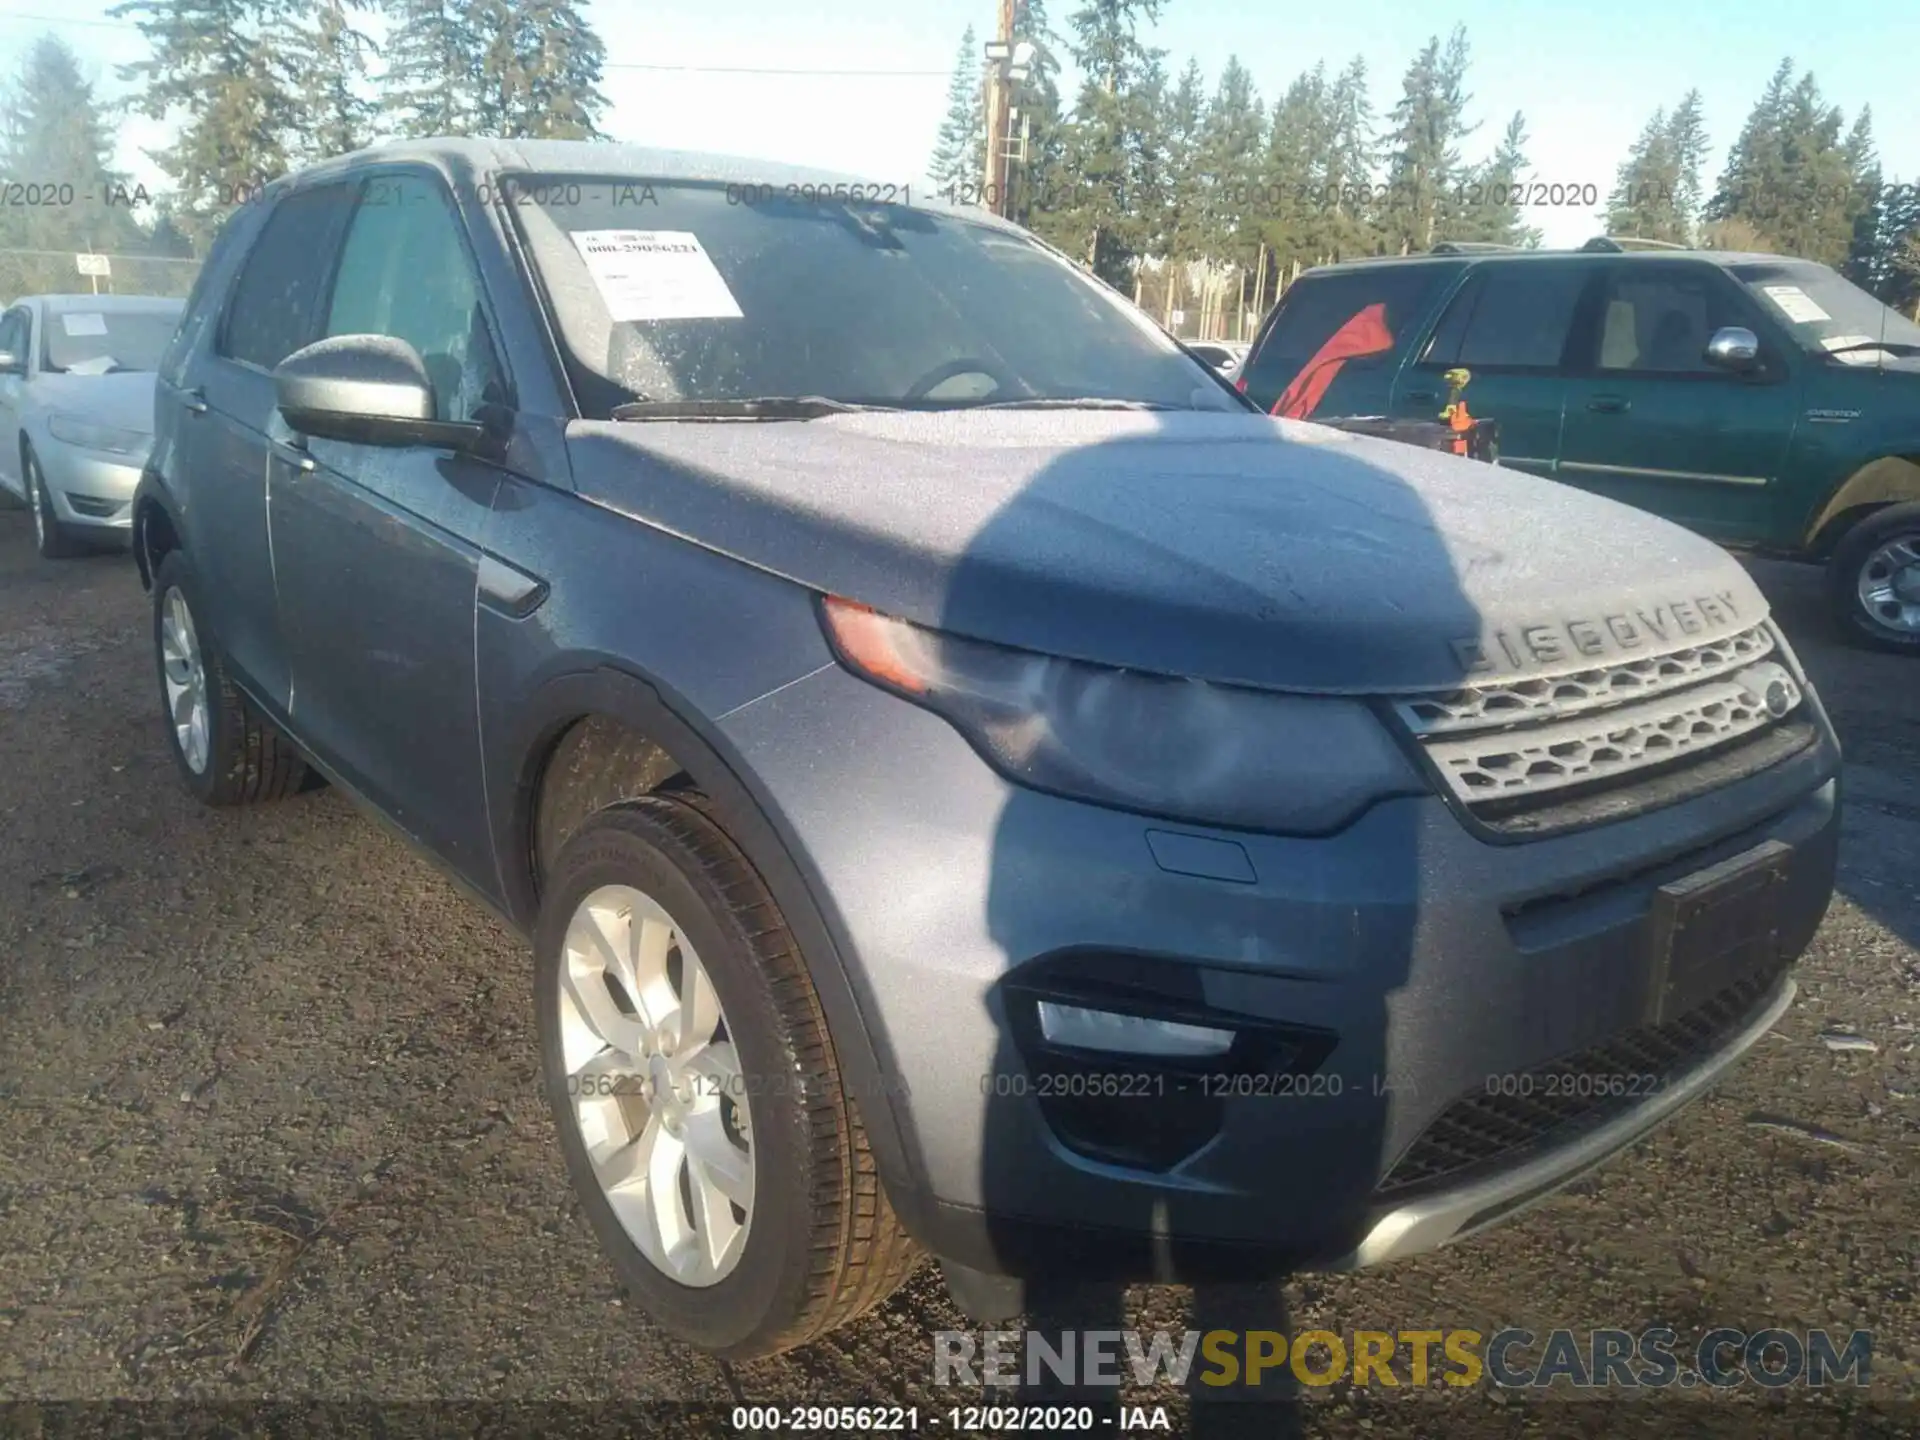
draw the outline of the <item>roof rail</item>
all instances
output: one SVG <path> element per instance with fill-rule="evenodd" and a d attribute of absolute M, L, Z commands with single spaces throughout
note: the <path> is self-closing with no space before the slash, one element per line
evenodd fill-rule
<path fill-rule="evenodd" d="M 1521 248 L 1513 245 L 1494 242 L 1442 241 L 1432 246 L 1428 253 L 1435 255 L 1450 255 L 1512 252 Z"/>
<path fill-rule="evenodd" d="M 1610 253 L 1623 253 L 1629 250 L 1642 249 L 1685 251 L 1692 248 L 1683 244 L 1629 236 L 1603 236 L 1594 237 L 1579 248 L 1585 252 Z"/>

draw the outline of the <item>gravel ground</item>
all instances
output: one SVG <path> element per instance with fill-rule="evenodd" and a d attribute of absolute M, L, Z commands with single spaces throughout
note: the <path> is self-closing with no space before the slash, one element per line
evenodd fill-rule
<path fill-rule="evenodd" d="M 535 1080 L 528 953 L 505 929 L 332 791 L 246 814 L 202 812 L 176 786 L 156 713 L 147 606 L 125 556 L 47 564 L 33 556 L 26 516 L 0 513 L 0 1180 L 0 1400 L 629 1402 L 900 1403 L 935 1411 L 982 1394 L 933 1387 L 930 1332 L 963 1327 L 930 1266 L 884 1310 L 802 1353 L 728 1368 L 663 1338 L 623 1302 L 573 1201 Z M 1850 1433 L 1909 1433 L 1920 1424 L 1920 903 L 1920 664 L 1837 645 L 1820 614 L 1816 572 L 1756 565 L 1847 742 L 1849 800 L 1840 895 L 1801 970 L 1801 998 L 1773 1035 L 1712 1096 L 1622 1159 L 1509 1227 L 1388 1271 L 1197 1296 L 1163 1287 L 1063 1302 L 1061 1312 L 1144 1325 L 1310 1329 L 1673 1327 L 1690 1337 L 1714 1324 L 1873 1332 L 1873 1376 Z M 1128 1391 L 1188 1434 L 1581 1433 L 1751 1433 L 1766 1418 L 1805 1434 L 1816 1416 L 1802 1391 L 1764 1412 L 1750 1387 L 1720 1404 L 1675 1390 L 1620 1405 L 1567 1400 L 1525 1407 L 1481 1391 L 1400 1401 L 1380 1391 L 1304 1392 L 1272 1404 L 1187 1408 L 1179 1395 Z M 655 1432 L 736 1433 L 722 1412 L 652 1415 Z M 1844 1028 L 1878 1047 L 1835 1051 L 1820 1037 Z M 531 1409 L 535 1429 L 585 1411 Z M 457 1411 L 456 1429 L 505 1411 Z"/>

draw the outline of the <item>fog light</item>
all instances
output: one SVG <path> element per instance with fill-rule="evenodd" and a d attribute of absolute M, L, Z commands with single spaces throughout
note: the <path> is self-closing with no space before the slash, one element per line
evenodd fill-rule
<path fill-rule="evenodd" d="M 1042 1001 L 1038 1005 L 1042 1037 L 1054 1044 L 1082 1049 L 1153 1056 L 1213 1056 L 1225 1054 L 1234 1043 L 1234 1031 Z"/>

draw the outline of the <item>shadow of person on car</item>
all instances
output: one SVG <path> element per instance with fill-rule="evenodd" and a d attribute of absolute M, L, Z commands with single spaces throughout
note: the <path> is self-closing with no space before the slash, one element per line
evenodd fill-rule
<path fill-rule="evenodd" d="M 1436 1035 L 1474 1036 L 1482 998 L 1464 985 L 1426 843 L 1432 825 L 1454 823 L 1361 694 L 1458 686 L 1483 625 L 1459 578 L 1466 568 L 1504 564 L 1487 540 L 1503 523 L 1472 491 L 1503 472 L 1395 444 L 1245 414 L 1061 412 L 968 418 L 983 427 L 981 483 L 1005 493 L 949 574 L 941 630 L 1034 653 L 1125 666 L 1129 679 L 985 652 L 977 695 L 1018 696 L 1030 713 L 1006 717 L 988 758 L 1010 782 L 993 833 L 985 929 L 998 964 L 985 1018 L 953 1016 L 950 1043 L 990 1033 L 980 1153 L 954 1157 L 938 1193 L 966 1196 L 975 1221 L 974 1253 L 948 1276 L 992 1329 L 1023 1312 L 1031 1349 L 1016 1345 L 1017 1403 L 1089 1405 L 1111 1422 L 1126 1387 L 1161 1396 L 1183 1383 L 1192 1405 L 1189 1434 L 1298 1433 L 1285 1276 L 1348 1254 L 1362 1238 L 1384 1173 L 1446 1097 L 1396 1089 L 1398 1070 L 1459 1078 L 1419 1059 Z M 1189 1329 L 1161 1341 L 1183 1358 L 1159 1357 L 1127 1313 L 1126 1282 L 1150 1279 L 1195 1286 Z M 1105 1330 L 1105 1378 L 1088 1375 L 1086 1346 Z M 1089 1010 L 1170 1022 L 1158 1027 L 1103 1025 Z M 1444 536 L 1425 496 L 1447 496 L 1455 532 Z M 1304 1362 L 1317 1377 L 1330 1361 L 1317 1349 Z"/>

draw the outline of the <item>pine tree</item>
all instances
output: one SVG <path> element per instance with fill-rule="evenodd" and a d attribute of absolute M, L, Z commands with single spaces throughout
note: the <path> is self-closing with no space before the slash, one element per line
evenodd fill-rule
<path fill-rule="evenodd" d="M 1164 124 L 1167 173 L 1165 208 L 1157 250 L 1170 262 L 1178 265 L 1198 256 L 1202 223 L 1199 172 L 1199 151 L 1201 127 L 1205 112 L 1204 80 L 1198 62 L 1189 60 L 1167 102 Z"/>
<path fill-rule="evenodd" d="M 1781 152 L 1780 133 L 1793 83 L 1794 67 L 1791 58 L 1783 58 L 1736 139 L 1704 218 L 1715 223 L 1737 218 L 1751 224 L 1770 207 L 1771 197 L 1785 181 L 1785 161 Z"/>
<path fill-rule="evenodd" d="M 948 109 L 938 133 L 936 145 L 928 173 L 939 190 L 970 202 L 979 197 L 985 161 L 986 121 L 979 46 L 974 28 L 969 24 L 964 33 L 949 92 Z"/>
<path fill-rule="evenodd" d="M 1403 80 L 1403 97 L 1392 112 L 1389 138 L 1388 197 L 1381 217 L 1389 247 L 1427 250 L 1457 210 L 1463 173 L 1459 143 L 1473 132 L 1464 119 L 1471 98 L 1464 89 L 1469 53 L 1464 27 L 1456 27 L 1444 47 L 1435 36 L 1414 60 Z"/>
<path fill-rule="evenodd" d="M 235 197 L 288 169 L 288 138 L 299 122 L 299 102 L 289 89 L 271 43 L 263 37 L 287 19 L 283 7 L 271 0 L 132 0 L 107 12 L 114 17 L 132 16 L 153 51 L 148 59 L 120 68 L 121 79 L 138 83 L 132 108 L 151 119 L 175 119 L 174 143 L 149 155 L 173 183 L 182 224 L 203 239 Z"/>
<path fill-rule="evenodd" d="M 1262 236 L 1259 222 L 1266 208 L 1265 180 L 1259 157 L 1267 128 L 1265 109 L 1255 90 L 1250 72 L 1234 55 L 1228 58 L 1201 124 L 1196 159 L 1203 186 L 1200 193 L 1200 252 L 1208 261 L 1248 267 L 1254 266 Z"/>
<path fill-rule="evenodd" d="M 1690 89 L 1673 112 L 1668 123 L 1668 134 L 1678 175 L 1677 213 L 1682 233 L 1676 237 L 1676 243 L 1692 243 L 1704 201 L 1703 170 L 1710 148 L 1705 122 L 1703 101 L 1699 89 Z"/>
<path fill-rule="evenodd" d="M 1131 195 L 1130 157 L 1137 151 L 1144 118 L 1137 87 L 1156 54 L 1139 39 L 1138 25 L 1157 19 L 1160 0 L 1087 0 L 1069 21 L 1075 38 L 1070 50 L 1084 81 L 1065 140 L 1063 166 L 1079 180 L 1070 209 L 1049 218 L 1059 233 L 1059 241 L 1111 285 L 1130 289 L 1132 267 L 1143 239 Z"/>
<path fill-rule="evenodd" d="M 306 22 L 295 29 L 289 79 L 300 112 L 296 139 L 291 148 L 297 161 L 309 162 L 357 150 L 370 143 L 379 107 L 364 93 L 369 74 L 369 57 L 376 53 L 372 39 L 355 25 L 354 14 L 367 0 L 319 0 Z"/>
<path fill-rule="evenodd" d="M 1675 123 L 1682 119 L 1678 111 L 1671 116 L 1663 106 L 1651 117 L 1618 170 L 1615 186 L 1609 197 L 1606 218 L 1607 233 L 1681 244 L 1691 243 L 1690 226 L 1684 212 L 1684 175 Z"/>
<path fill-rule="evenodd" d="M 405 137 L 453 136 L 470 133 L 477 107 L 476 85 L 480 69 L 480 45 L 472 27 L 468 0 L 392 0 L 381 105 L 386 125 Z"/>
<path fill-rule="evenodd" d="M 605 61 L 605 46 L 573 0 L 477 0 L 469 7 L 467 24 L 477 42 L 479 64 L 471 126 L 476 133 L 504 138 L 599 139 L 597 120 L 607 103 L 599 88 Z"/>
<path fill-rule="evenodd" d="M 1525 224 L 1515 197 L 1528 172 L 1525 148 L 1528 139 L 1523 115 L 1516 113 L 1511 119 L 1493 156 L 1483 165 L 1475 168 L 1464 183 L 1465 201 L 1444 226 L 1445 238 L 1537 248 L 1542 232 Z"/>
<path fill-rule="evenodd" d="M 1379 151 L 1365 59 L 1357 54 L 1335 80 L 1327 97 L 1325 129 L 1327 147 L 1319 178 L 1331 208 L 1323 217 L 1326 258 L 1335 259 L 1348 254 L 1365 253 L 1372 237 L 1371 207 L 1361 193 L 1369 184 L 1377 167 Z"/>
<path fill-rule="evenodd" d="M 80 251 L 123 252 L 139 235 L 132 208 L 120 199 L 126 180 L 112 166 L 113 141 L 106 120 L 72 48 L 51 33 L 32 42 L 8 83 L 0 117 L 0 176 L 38 187 L 71 187 L 70 203 L 0 207 L 0 295 L 72 289 L 76 272 L 68 255 Z M 49 251 L 48 255 L 10 254 L 6 251 Z"/>

